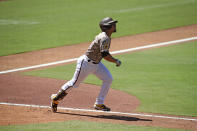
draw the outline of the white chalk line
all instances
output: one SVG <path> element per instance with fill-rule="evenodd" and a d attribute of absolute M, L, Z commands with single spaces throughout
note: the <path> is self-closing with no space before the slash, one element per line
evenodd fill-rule
<path fill-rule="evenodd" d="M 110 114 L 124 115 L 133 116 L 148 117 L 156 118 L 171 119 L 178 120 L 193 121 L 197 121 L 197 119 L 188 118 L 180 117 L 172 117 L 168 116 L 156 115 L 144 114 L 136 113 L 132 113 L 116 112 L 110 111 L 108 112 L 96 110 L 84 109 L 74 108 L 58 107 L 58 109 L 72 111 L 88 112 L 102 113 L 106 114 Z M 26 107 L 39 108 L 47 108 L 47 109 L 51 108 L 50 106 L 34 105 L 24 104 L 8 103 L 0 102 L 0 105 L 18 106 Z"/>
<path fill-rule="evenodd" d="M 193 37 L 182 39 L 171 41 L 159 43 L 157 43 L 145 46 L 135 47 L 137 48 L 132 48 L 116 51 L 111 52 L 111 54 L 118 54 L 123 53 L 130 52 L 138 50 L 150 48 L 162 46 L 167 45 L 175 44 L 189 41 L 196 40 L 197 40 L 197 36 L 195 37 Z M 37 65 L 26 67 L 14 69 L 4 71 L 0 71 L 0 74 L 4 74 L 13 72 L 22 71 L 30 69 L 33 69 L 43 67 L 55 65 L 59 64 L 72 62 L 77 60 L 79 58 L 72 58 L 70 59 L 59 61 L 43 64 Z"/>
<path fill-rule="evenodd" d="M 30 25 L 39 24 L 39 22 L 35 22 L 34 20 L 34 22 L 30 21 L 26 21 L 16 20 L 10 20 L 4 19 L 0 19 L 0 25 L 17 25 L 21 24 L 24 25 Z"/>
<path fill-rule="evenodd" d="M 167 7 L 175 6 L 180 5 L 190 4 L 196 2 L 195 0 L 189 0 L 180 2 L 178 1 L 179 2 L 170 3 L 166 3 L 162 4 L 152 5 L 150 7 L 150 5 L 138 7 L 134 8 L 122 9 L 114 11 L 112 12 L 116 13 L 120 13 L 133 12 L 145 10 L 158 8 Z"/>
<path fill-rule="evenodd" d="M 59 64 L 72 62 L 77 60 L 79 58 L 74 58 L 70 59 L 59 61 L 48 63 L 44 64 L 36 65 L 33 66 L 20 68 L 14 69 L 3 71 L 0 72 L 0 74 L 2 74 L 14 72 L 21 71 L 25 70 L 38 68 L 50 66 Z"/>

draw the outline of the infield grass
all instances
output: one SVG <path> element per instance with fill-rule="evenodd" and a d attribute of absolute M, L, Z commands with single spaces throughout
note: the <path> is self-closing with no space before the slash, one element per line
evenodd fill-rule
<path fill-rule="evenodd" d="M 67 122 L 60 122 L 44 124 L 40 124 L 22 125 L 2 126 L 0 126 L 0 130 L 3 131 L 102 131 L 100 130 L 105 131 L 184 131 L 186 130 L 176 129 L 165 128 L 155 127 L 148 127 L 140 126 L 124 125 L 118 124 L 102 123 L 90 122 L 74 121 L 71 121 Z"/>
<path fill-rule="evenodd" d="M 197 19 L 196 15 L 197 9 L 197 0 L 125 0 L 98 0 L 85 0 L 81 1 L 69 0 L 10 0 L 6 1 L 1 1 L 0 4 L 0 56 L 25 52 L 42 49 L 74 44 L 79 44 L 77 43 L 92 41 L 94 37 L 100 30 L 97 23 L 103 18 L 107 16 L 110 16 L 119 21 L 117 27 L 118 33 L 113 35 L 113 37 L 118 37 L 128 35 L 154 31 L 166 29 L 186 25 L 197 24 Z"/>
<path fill-rule="evenodd" d="M 103 62 L 108 68 L 111 72 L 114 78 L 114 80 L 112 84 L 112 88 L 124 91 L 135 96 L 140 100 L 141 104 L 137 111 L 144 112 L 157 113 L 178 115 L 193 116 L 197 116 L 197 106 L 196 102 L 197 96 L 197 84 L 196 80 L 197 76 L 197 41 L 177 45 L 173 45 L 166 47 L 156 48 L 143 51 L 136 52 L 115 56 L 122 61 L 122 65 L 119 69 L 113 64 L 103 60 Z M 71 65 L 59 66 L 42 70 L 38 70 L 24 73 L 24 74 L 29 75 L 54 78 L 70 80 L 75 70 L 75 64 L 69 64 Z M 84 82 L 88 83 L 100 85 L 102 83 L 97 78 L 91 75 Z"/>

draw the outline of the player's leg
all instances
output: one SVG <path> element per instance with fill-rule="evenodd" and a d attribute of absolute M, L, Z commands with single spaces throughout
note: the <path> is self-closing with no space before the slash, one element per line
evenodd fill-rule
<path fill-rule="evenodd" d="M 94 73 L 98 78 L 102 80 L 102 85 L 98 96 L 96 100 L 95 105 L 94 104 L 95 109 L 107 111 L 110 111 L 110 108 L 106 107 L 104 104 L 105 99 L 108 93 L 110 87 L 113 80 L 113 78 L 111 74 L 107 68 L 100 62 L 96 72 Z"/>
<path fill-rule="evenodd" d="M 51 105 L 53 112 L 56 112 L 57 111 L 57 107 L 59 103 L 59 101 L 63 99 L 73 87 L 77 88 L 82 81 L 88 76 L 89 72 L 88 68 L 87 63 L 83 58 L 84 57 L 80 57 L 78 61 L 77 60 L 77 64 L 75 72 L 72 79 L 63 85 L 57 94 L 53 94 L 51 97 L 52 100 Z"/>

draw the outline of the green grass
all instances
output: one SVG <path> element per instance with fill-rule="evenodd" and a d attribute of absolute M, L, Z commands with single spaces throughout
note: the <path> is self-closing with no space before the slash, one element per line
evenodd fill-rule
<path fill-rule="evenodd" d="M 182 44 L 165 47 L 158 48 L 127 54 L 117 56 L 123 63 L 121 67 L 117 69 L 114 64 L 104 61 L 103 62 L 110 70 L 114 78 L 114 80 L 112 84 L 112 88 L 124 91 L 128 93 L 136 96 L 141 102 L 141 104 L 137 111 L 145 112 L 158 113 L 179 115 L 192 116 L 197 116 L 197 106 L 196 102 L 197 96 L 197 84 L 196 80 L 197 76 L 197 42 L 190 42 L 188 43 Z M 72 65 L 61 66 L 28 72 L 24 73 L 27 75 L 31 75 L 43 77 L 47 77 L 61 79 L 71 79 L 75 69 L 75 64 L 70 64 Z M 100 85 L 101 81 L 91 75 L 84 82 L 89 83 Z"/>
<path fill-rule="evenodd" d="M 117 37 L 165 29 L 186 25 L 197 24 L 196 10 L 197 12 L 197 0 L 147 0 L 107 0 L 100 0 L 99 2 L 95 0 L 85 0 L 81 1 L 67 0 L 26 0 L 12 0 L 0 2 L 0 56 L 36 50 L 66 45 L 77 44 L 83 42 L 92 41 L 94 37 L 100 30 L 97 23 L 104 17 L 109 16 L 119 20 L 117 28 L 118 32 L 112 36 Z M 31 22 L 38 22 L 38 24 L 31 24 Z"/>
<path fill-rule="evenodd" d="M 19 125 L 13 126 L 15 125 L 9 126 L 0 126 L 0 130 L 3 131 L 58 131 L 80 131 L 101 131 L 99 130 L 106 131 L 144 131 L 183 131 L 185 130 L 177 129 L 164 128 L 156 127 L 148 127 L 138 126 L 124 125 L 118 124 L 102 123 L 90 122 L 74 121 L 71 121 L 67 122 L 63 122 L 43 124 L 39 124 L 23 125 Z"/>

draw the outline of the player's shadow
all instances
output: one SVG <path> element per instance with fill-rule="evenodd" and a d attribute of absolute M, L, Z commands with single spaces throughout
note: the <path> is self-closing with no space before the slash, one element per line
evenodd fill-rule
<path fill-rule="evenodd" d="M 115 120 L 130 121 L 151 121 L 153 120 L 147 119 L 143 119 L 135 117 L 124 116 L 118 115 L 90 115 L 86 114 L 72 113 L 58 112 L 55 113 L 70 115 L 80 116 L 85 117 L 89 117 L 101 119 L 108 119 Z"/>

